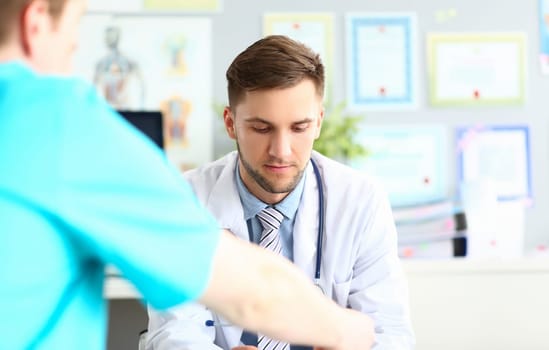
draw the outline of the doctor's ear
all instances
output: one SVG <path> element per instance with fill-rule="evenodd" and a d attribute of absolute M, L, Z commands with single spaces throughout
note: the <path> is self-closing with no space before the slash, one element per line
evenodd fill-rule
<path fill-rule="evenodd" d="M 317 119 L 316 131 L 315 136 L 315 141 L 320 136 L 321 128 L 322 128 L 322 124 L 324 117 L 324 109 L 321 109 L 319 116 Z"/>
<path fill-rule="evenodd" d="M 225 126 L 228 136 L 232 139 L 236 139 L 235 124 L 234 118 L 234 114 L 229 106 L 225 106 L 223 113 L 224 122 Z"/>

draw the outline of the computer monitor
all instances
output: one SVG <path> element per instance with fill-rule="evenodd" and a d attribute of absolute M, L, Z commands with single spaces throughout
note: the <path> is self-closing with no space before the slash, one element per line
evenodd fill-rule
<path fill-rule="evenodd" d="M 120 114 L 135 127 L 142 132 L 152 140 L 156 145 L 162 149 L 164 148 L 163 126 L 162 121 L 162 116 L 161 112 L 157 111 L 126 111 L 122 110 L 117 112 Z"/>

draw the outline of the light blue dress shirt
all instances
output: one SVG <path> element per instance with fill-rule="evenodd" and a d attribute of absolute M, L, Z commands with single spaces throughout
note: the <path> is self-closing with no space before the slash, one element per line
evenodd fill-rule
<path fill-rule="evenodd" d="M 284 256 L 293 262 L 293 229 L 296 215 L 303 192 L 306 173 L 304 173 L 301 179 L 293 191 L 288 194 L 282 201 L 273 206 L 285 216 L 279 229 L 279 233 L 282 245 L 282 251 Z M 257 244 L 259 243 L 263 229 L 261 224 L 256 215 L 262 210 L 269 205 L 263 202 L 253 195 L 249 191 L 241 180 L 238 163 L 237 162 L 236 171 L 237 186 L 244 213 L 244 219 L 251 222 L 253 242 Z"/>

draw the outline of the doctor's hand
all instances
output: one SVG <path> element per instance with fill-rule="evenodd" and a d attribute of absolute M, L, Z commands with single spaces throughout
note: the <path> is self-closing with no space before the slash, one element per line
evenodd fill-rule
<path fill-rule="evenodd" d="M 339 344 L 333 347 L 316 347 L 315 350 L 370 350 L 374 343 L 375 339 L 374 323 L 371 318 L 364 314 L 351 309 L 342 309 L 343 313 L 339 323 L 342 336 Z"/>

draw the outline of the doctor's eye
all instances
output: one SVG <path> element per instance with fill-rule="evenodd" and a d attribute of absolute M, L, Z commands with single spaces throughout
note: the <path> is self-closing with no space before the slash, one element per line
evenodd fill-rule
<path fill-rule="evenodd" d="M 308 129 L 310 124 L 308 123 L 301 123 L 303 124 L 298 124 L 293 126 L 293 131 L 296 132 L 300 133 L 304 132 Z"/>
<path fill-rule="evenodd" d="M 262 126 L 263 127 L 257 126 L 252 126 L 252 130 L 259 133 L 268 133 L 270 131 L 270 127 L 266 127 Z"/>

